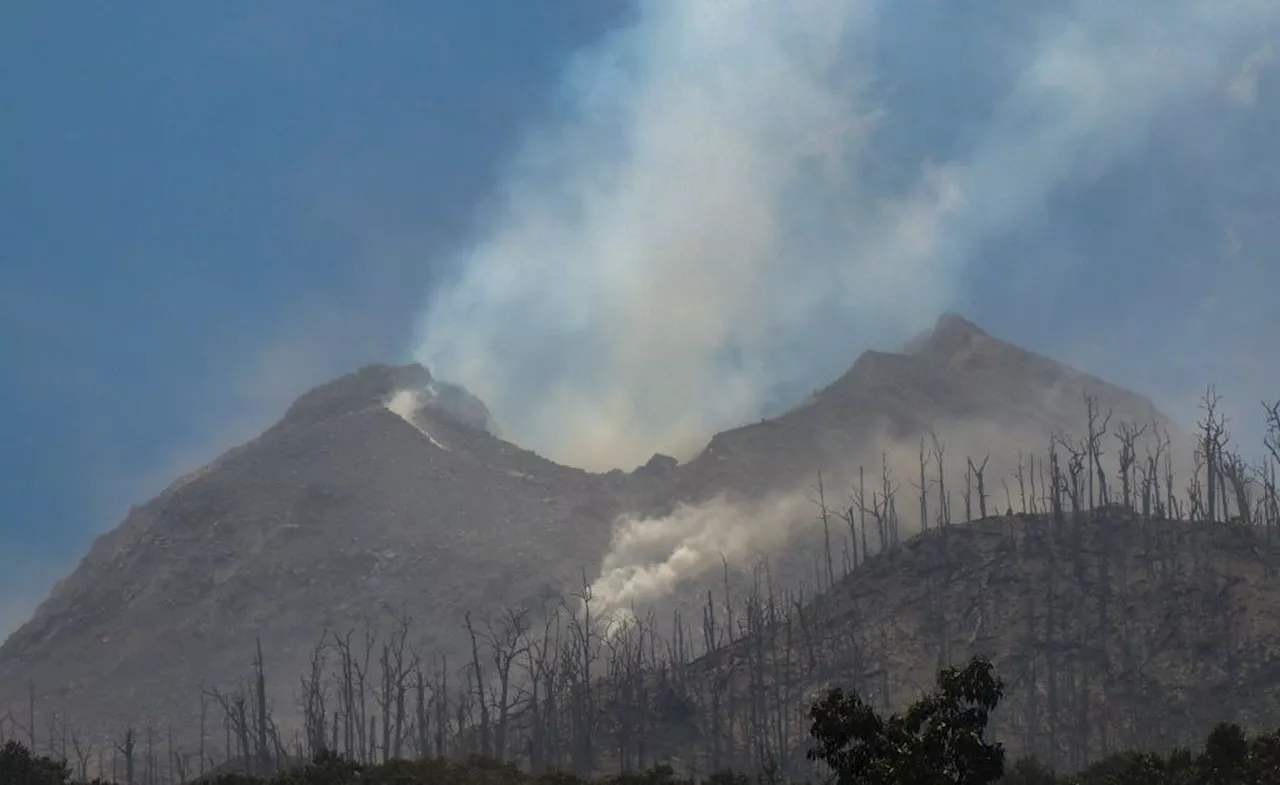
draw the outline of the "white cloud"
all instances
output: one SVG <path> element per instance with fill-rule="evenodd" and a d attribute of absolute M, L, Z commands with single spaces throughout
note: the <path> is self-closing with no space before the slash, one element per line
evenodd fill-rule
<path fill-rule="evenodd" d="M 1268 42 L 1252 52 L 1244 61 L 1235 76 L 1231 81 L 1227 89 L 1228 94 L 1235 103 L 1246 107 L 1252 107 L 1257 103 L 1259 81 L 1263 70 L 1275 61 L 1275 53 L 1272 44 Z"/>

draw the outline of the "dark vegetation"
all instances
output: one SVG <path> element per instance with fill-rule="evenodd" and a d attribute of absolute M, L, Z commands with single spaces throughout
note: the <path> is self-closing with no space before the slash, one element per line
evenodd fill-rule
<path fill-rule="evenodd" d="M 1232 444 L 1212 389 L 1205 396 L 1192 476 L 1178 489 L 1167 436 L 1125 422 L 1116 426 L 1087 399 L 1089 432 L 1080 440 L 1056 435 L 1044 457 L 1028 456 L 996 500 L 985 475 L 987 459 L 964 459 L 964 484 L 949 488 L 945 444 L 921 441 L 916 500 L 924 533 L 903 537 L 899 485 L 886 465 L 860 479 L 847 504 L 834 508 L 818 485 L 824 547 L 815 555 L 813 591 L 776 588 L 765 561 L 745 593 L 726 590 L 719 600 L 709 593 L 696 623 L 678 611 L 660 622 L 652 614 L 600 619 L 588 581 L 571 597 L 549 597 L 544 607 L 466 620 L 472 655 L 463 664 L 414 650 L 408 612 L 388 610 L 389 628 L 322 632 L 297 687 L 297 706 L 280 708 L 267 699 L 268 659 L 257 646 L 251 672 L 240 685 L 201 687 L 198 745 L 175 745 L 171 728 L 125 728 L 109 743 L 82 743 L 65 716 L 37 730 L 34 684 L 28 705 L 0 716 L 0 784 L 87 781 L 93 776 L 130 785 L 158 785 L 189 781 L 314 783 L 816 781 L 830 777 L 840 783 L 1280 783 L 1280 736 L 1261 732 L 1280 723 L 1273 658 L 1243 593 L 1275 578 L 1278 568 L 1280 402 L 1267 407 L 1263 458 L 1253 465 Z M 896 599 L 864 588 L 909 563 L 917 567 Z M 932 692 L 920 688 L 925 668 L 939 676 Z"/>
<path fill-rule="evenodd" d="M 1212 729 L 1200 750 L 1177 749 L 1165 754 L 1118 752 L 1072 776 L 1059 777 L 1037 760 L 1025 757 L 1006 769 L 1004 749 L 985 738 L 989 716 L 1002 697 L 1003 685 L 989 662 L 975 657 L 965 668 L 946 668 L 938 674 L 936 687 L 901 714 L 881 715 L 858 695 L 835 687 L 810 709 L 812 745 L 807 756 L 821 765 L 824 780 L 842 785 L 1267 785 L 1280 781 L 1280 731 L 1250 738 L 1236 725 L 1221 723 Z M 555 769 L 531 776 L 509 763 L 478 757 L 459 762 L 436 758 L 414 760 L 394 759 L 368 765 L 324 750 L 311 761 L 261 776 L 238 773 L 211 773 L 197 780 L 208 785 L 356 785 L 460 785 L 471 783 L 490 785 L 570 785 L 591 782 Z M 14 740 L 0 748 L 0 783 L 7 785 L 68 785 L 75 781 L 66 761 L 36 755 Z M 677 777 L 669 766 L 659 765 L 643 771 L 595 781 L 625 785 L 673 785 L 695 781 Z M 760 772 L 755 779 L 726 770 L 701 780 L 709 785 L 744 785 L 751 782 L 781 782 L 775 771 Z"/>

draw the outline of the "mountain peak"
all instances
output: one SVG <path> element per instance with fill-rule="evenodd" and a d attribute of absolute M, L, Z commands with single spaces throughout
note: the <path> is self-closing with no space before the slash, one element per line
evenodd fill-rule
<path fill-rule="evenodd" d="M 984 354 L 994 348 L 1014 348 L 995 339 L 972 322 L 950 311 L 942 314 L 919 348 L 917 354 L 930 356 L 952 362 L 965 358 L 972 360 L 975 356 Z"/>
<path fill-rule="evenodd" d="M 432 376 L 426 368 L 417 364 L 398 366 L 386 364 L 372 364 L 323 384 L 301 395 L 287 410 L 282 422 L 291 424 L 314 423 L 382 404 L 388 396 L 401 389 L 421 389 L 432 383 Z"/>
<path fill-rule="evenodd" d="M 932 327 L 919 334 L 900 347 L 898 353 L 910 355 L 935 354 L 941 353 L 948 354 L 962 347 L 984 340 L 992 340 L 990 335 L 978 327 L 975 323 L 952 311 L 945 311 L 938 318 Z"/>
<path fill-rule="evenodd" d="M 971 321 L 953 311 L 944 311 L 935 322 L 932 332 L 935 336 L 986 336 L 987 334 Z"/>

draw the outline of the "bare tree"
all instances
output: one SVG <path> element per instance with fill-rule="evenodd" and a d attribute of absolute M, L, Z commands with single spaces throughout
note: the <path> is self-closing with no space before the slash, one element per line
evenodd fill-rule
<path fill-rule="evenodd" d="M 975 465 L 972 459 L 968 459 L 969 468 L 973 475 L 976 481 L 977 498 L 978 502 L 979 517 L 983 519 L 987 518 L 987 497 L 984 477 L 984 473 L 990 456 L 985 456 L 980 464 Z M 1023 511 L 1026 512 L 1025 500 L 1024 496 L 1023 503 Z"/>
<path fill-rule="evenodd" d="M 945 483 L 945 470 L 944 465 L 945 445 L 939 441 L 935 433 L 931 431 L 932 451 L 934 459 L 937 465 L 937 477 L 939 508 L 939 526 L 948 526 L 951 522 L 950 504 Z"/>
<path fill-rule="evenodd" d="M 249 700 L 242 687 L 231 693 L 225 693 L 217 688 L 202 688 L 210 699 L 219 705 L 222 710 L 226 732 L 226 754 L 228 761 L 238 757 L 244 763 L 252 769 L 255 765 L 256 759 L 253 754 L 254 748 L 252 740 L 253 726 L 248 710 Z M 233 738 L 236 744 L 232 746 Z"/>
<path fill-rule="evenodd" d="M 524 667 L 529 693 L 527 705 L 530 718 L 530 766 L 535 773 L 539 773 L 549 766 L 559 764 L 560 741 L 558 731 L 559 723 L 557 699 L 560 687 L 558 680 L 560 649 L 560 615 L 558 609 L 548 613 L 544 602 L 542 613 L 543 622 L 541 636 L 535 637 L 527 630 L 522 648 L 525 655 Z"/>
<path fill-rule="evenodd" d="M 324 681 L 329 630 L 325 629 L 316 645 L 312 649 L 309 666 L 309 673 L 301 676 L 301 694 L 299 699 L 303 717 L 304 731 L 309 756 L 314 757 L 326 749 L 326 722 L 328 715 L 326 703 L 327 692 Z M 204 710 L 202 694 L 202 715 Z M 203 745 L 201 755 L 203 759 Z"/>
<path fill-rule="evenodd" d="M 127 728 L 123 742 L 115 744 L 115 750 L 124 758 L 126 770 L 125 775 L 125 785 L 134 785 L 135 781 L 135 762 L 136 746 L 133 728 Z"/>
<path fill-rule="evenodd" d="M 72 747 L 75 753 L 77 762 L 76 769 L 78 779 L 82 781 L 88 781 L 88 762 L 93 753 L 93 744 L 82 745 L 79 739 L 75 735 L 71 735 L 71 741 Z"/>
<path fill-rule="evenodd" d="M 887 452 L 882 450 L 881 493 L 881 514 L 876 517 L 883 519 L 884 527 L 888 536 L 887 540 L 881 539 L 882 551 L 889 547 L 896 547 L 899 543 L 899 537 L 898 516 L 896 506 L 896 496 L 900 486 L 892 481 L 892 473 L 888 465 Z"/>
<path fill-rule="evenodd" d="M 1048 488 L 1050 508 L 1054 525 L 1059 527 L 1063 521 L 1062 491 L 1064 484 L 1061 471 L 1059 457 L 1057 450 L 1058 440 L 1056 437 L 1050 441 L 1048 455 L 1049 486 Z"/>
<path fill-rule="evenodd" d="M 258 771 L 265 773 L 271 771 L 271 752 L 268 742 L 268 714 L 265 683 L 265 673 L 261 642 L 259 638 L 255 638 L 256 657 L 253 664 L 254 670 L 254 691 L 256 726 L 256 754 Z"/>
<path fill-rule="evenodd" d="M 1133 468 L 1137 459 L 1136 448 L 1136 443 L 1147 430 L 1145 425 L 1140 428 L 1127 421 L 1121 423 L 1114 435 L 1120 444 L 1119 457 L 1119 463 L 1121 486 L 1121 503 L 1128 510 L 1134 510 L 1133 489 L 1134 485 Z"/>
<path fill-rule="evenodd" d="M 27 730 L 29 741 L 29 748 L 34 755 L 37 748 L 36 743 L 36 733 L 35 708 L 36 700 L 34 682 L 31 680 L 28 681 L 28 713 Z"/>
<path fill-rule="evenodd" d="M 928 500 L 929 483 L 927 476 L 928 460 L 924 437 L 921 436 L 919 448 L 919 484 L 912 482 L 919 492 L 920 525 L 922 530 L 927 530 L 929 526 L 928 513 Z"/>
<path fill-rule="evenodd" d="M 829 509 L 825 500 L 825 490 L 821 472 L 818 472 L 816 489 L 818 496 L 816 503 L 819 508 L 820 520 L 823 526 L 826 575 L 827 584 L 828 588 L 834 585 L 834 575 L 831 544 L 830 519 Z"/>
<path fill-rule="evenodd" d="M 372 654 L 378 642 L 378 632 L 373 622 L 366 617 L 363 624 L 362 649 L 361 656 L 352 662 L 355 679 L 354 689 L 356 702 L 356 719 L 355 728 L 358 754 L 361 761 L 368 762 L 372 760 L 375 741 L 373 729 L 376 725 L 376 718 L 368 712 L 369 681 L 371 673 Z"/>
<path fill-rule="evenodd" d="M 1173 520 L 1182 518 L 1182 511 L 1175 495 L 1175 475 L 1172 460 L 1172 452 L 1169 448 L 1170 444 L 1170 436 L 1166 433 L 1163 438 L 1165 444 L 1163 473 L 1164 471 L 1164 487 L 1165 497 L 1163 506 L 1162 517 Z"/>
<path fill-rule="evenodd" d="M 1267 434 L 1264 439 L 1264 444 L 1274 461 L 1280 464 L 1280 398 L 1276 402 L 1264 405 Z"/>
<path fill-rule="evenodd" d="M 1039 475 L 1041 482 L 1041 486 L 1043 486 L 1043 459 L 1040 463 L 1039 474 L 1037 474 L 1036 454 L 1030 454 L 1028 462 L 1028 475 L 1029 497 L 1023 511 L 1028 511 L 1033 514 L 1039 514 L 1043 506 L 1037 491 L 1037 478 Z"/>
<path fill-rule="evenodd" d="M 966 462 L 965 485 L 963 494 L 964 512 L 964 518 L 965 522 L 973 522 L 972 507 L 973 464 L 971 458 L 966 457 Z"/>
<path fill-rule="evenodd" d="M 374 688 L 374 698 L 380 713 L 382 731 L 380 753 L 382 760 L 399 759 L 402 755 L 406 717 L 407 681 L 412 670 L 410 662 L 406 660 L 407 642 L 411 627 L 411 620 L 407 612 L 387 609 L 392 621 L 389 637 L 382 644 L 379 660 L 380 672 L 379 684 Z"/>
<path fill-rule="evenodd" d="M 512 696 L 512 678 L 513 668 L 517 660 L 526 654 L 529 645 L 526 638 L 528 627 L 528 612 L 507 609 L 501 623 L 496 627 L 487 621 L 485 639 L 491 655 L 498 683 L 496 687 L 497 693 L 491 700 L 498 713 L 494 736 L 493 757 L 500 760 L 505 760 L 510 717 L 512 710 L 517 707 L 519 701 Z"/>
<path fill-rule="evenodd" d="M 447 656 L 441 655 L 440 665 L 437 671 L 433 699 L 436 711 L 435 734 L 435 754 L 437 758 L 444 758 L 446 750 L 446 738 L 448 734 L 451 720 L 449 711 L 448 670 Z"/>
<path fill-rule="evenodd" d="M 1265 420 L 1263 444 L 1266 452 L 1263 460 L 1256 470 L 1259 479 L 1263 487 L 1261 505 L 1263 519 L 1266 525 L 1267 541 L 1271 542 L 1273 529 L 1280 524 L 1280 489 L 1277 482 L 1277 471 L 1280 467 L 1280 399 L 1273 404 L 1263 404 Z"/>
<path fill-rule="evenodd" d="M 466 612 L 465 617 L 465 627 L 470 638 L 472 655 L 472 660 L 468 677 L 478 705 L 480 714 L 480 754 L 486 756 L 492 756 L 492 732 L 490 718 L 489 704 L 485 690 L 485 678 L 480 653 L 480 637 L 472 621 L 470 612 Z"/>
<path fill-rule="evenodd" d="M 1100 417 L 1096 397 L 1086 394 L 1085 397 L 1087 424 L 1087 438 L 1084 447 L 1087 454 L 1088 468 L 1088 505 L 1090 509 L 1107 504 L 1109 500 L 1106 481 L 1106 473 L 1102 464 L 1102 437 L 1106 434 L 1112 415 L 1109 410 L 1105 416 Z M 1096 490 L 1094 483 L 1095 476 L 1097 480 Z"/>
<path fill-rule="evenodd" d="M 336 631 L 332 633 L 333 649 L 338 653 L 339 667 L 334 679 L 336 683 L 338 707 L 333 716 L 334 729 L 332 745 L 336 751 L 339 746 L 338 726 L 341 719 L 341 749 L 344 756 L 352 757 L 357 749 L 356 745 L 357 737 L 356 727 L 362 726 L 363 722 L 357 714 L 355 659 L 352 643 L 353 630 L 349 630 L 340 636 Z"/>
<path fill-rule="evenodd" d="M 1200 439 L 1198 449 L 1199 456 L 1203 463 L 1205 478 L 1205 503 L 1204 507 L 1205 519 L 1211 522 L 1218 520 L 1217 493 L 1221 468 L 1220 457 L 1225 444 L 1225 419 L 1218 410 L 1221 399 L 1212 385 L 1207 388 L 1199 406 L 1204 413 L 1204 418 L 1196 424 L 1200 431 Z"/>
<path fill-rule="evenodd" d="M 1250 468 L 1238 453 L 1224 450 L 1220 456 L 1222 474 L 1231 489 L 1236 505 L 1236 512 L 1235 520 L 1247 525 L 1252 523 L 1252 505 L 1250 500 L 1252 481 Z M 1224 498 L 1224 511 L 1227 504 Z"/>
<path fill-rule="evenodd" d="M 861 546 L 862 559 L 864 563 L 869 556 L 867 534 L 867 513 L 870 511 L 866 502 L 865 477 L 864 467 L 860 465 L 858 475 L 858 486 L 851 493 L 851 499 L 856 507 L 859 532 L 854 533 L 855 541 L 860 540 Z M 850 516 L 850 526 L 852 526 L 853 515 L 851 511 Z M 855 567 L 857 562 L 855 557 Z"/>
<path fill-rule="evenodd" d="M 564 661 L 571 698 L 571 713 L 573 728 L 573 767 L 575 771 L 586 772 L 593 770 L 596 757 L 593 723 L 596 712 L 596 699 L 592 678 L 601 648 L 601 642 L 594 625 L 592 614 L 593 590 L 584 570 L 580 589 L 571 596 L 578 601 L 578 608 L 568 608 L 569 646 L 573 654 Z"/>
<path fill-rule="evenodd" d="M 199 714 L 199 735 L 200 735 L 198 752 L 199 756 L 198 765 L 198 774 L 201 779 L 205 776 L 206 754 L 207 722 L 208 696 L 201 690 L 199 703 L 200 707 Z"/>
<path fill-rule="evenodd" d="M 1066 490 L 1073 514 L 1078 514 L 1085 506 L 1085 498 L 1081 486 L 1080 478 L 1086 469 L 1086 457 L 1090 455 L 1087 441 L 1079 444 L 1064 434 L 1059 434 L 1057 438 L 1059 445 L 1069 454 L 1066 478 L 1068 482 Z"/>
<path fill-rule="evenodd" d="M 1020 498 L 1021 511 L 1024 513 L 1028 512 L 1027 501 L 1026 477 L 1028 471 L 1034 473 L 1034 467 L 1028 467 L 1024 472 L 1024 457 L 1022 451 L 1019 451 L 1016 469 L 1014 475 L 1018 485 Z"/>

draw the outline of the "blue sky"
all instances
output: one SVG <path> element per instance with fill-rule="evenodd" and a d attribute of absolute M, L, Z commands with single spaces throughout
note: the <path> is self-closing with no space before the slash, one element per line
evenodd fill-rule
<path fill-rule="evenodd" d="M 86 548 L 91 533 L 112 527 L 129 503 L 142 501 L 183 468 L 251 435 L 307 386 L 368 361 L 407 358 L 413 319 L 433 274 L 434 251 L 455 241 L 525 116 L 542 105 L 567 54 L 617 21 L 626 8 L 611 2 L 386 3 L 374 14 L 346 2 L 134 3 L 127 10 L 108 4 L 4 3 L 0 14 L 0 341 L 0 473 L 0 602 L 73 562 Z"/>
<path fill-rule="evenodd" d="M 444 3 L 226 2 L 214 4 L 5 4 L 0 10 L 0 420 L 0 633 L 104 530 L 175 476 L 256 433 L 306 387 L 368 361 L 420 358 L 478 390 L 521 441 L 578 463 L 621 462 L 687 441 L 831 379 L 863 348 L 895 342 L 950 307 L 994 331 L 1148 393 L 1180 417 L 1206 382 L 1217 381 L 1247 417 L 1259 397 L 1280 395 L 1280 220 L 1280 78 L 1274 62 L 1280 13 L 1258 0 L 1224 0 L 1207 20 L 1191 0 L 1138 0 L 1125 6 L 1093 2 L 985 2 L 980 13 L 938 0 L 721 4 L 720 18 L 694 3 L 567 0 Z M 651 332 L 634 325 L 681 294 L 698 295 L 698 320 Z M 666 374 L 713 405 L 692 412 L 653 381 Z M 816 152 L 780 153 L 780 142 L 813 129 Z M 587 413 L 576 430 L 562 427 L 568 410 Z M 753 235 L 758 214 L 783 230 Z"/>

